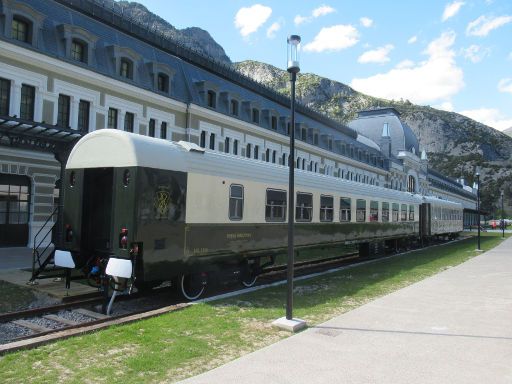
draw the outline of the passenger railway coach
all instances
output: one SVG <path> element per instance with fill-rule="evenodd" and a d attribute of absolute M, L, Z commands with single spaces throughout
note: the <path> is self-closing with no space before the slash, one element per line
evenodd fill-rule
<path fill-rule="evenodd" d="M 64 265 L 91 266 L 105 265 L 107 261 L 129 265 L 129 275 L 139 287 L 157 284 L 165 280 L 178 279 L 183 294 L 188 298 L 196 298 L 201 294 L 207 282 L 213 279 L 227 281 L 238 279 L 246 285 L 252 285 L 263 266 L 274 262 L 273 256 L 287 247 L 287 167 L 206 150 L 188 142 L 177 143 L 109 129 L 89 133 L 76 144 L 69 158 L 63 183 L 64 199 L 63 243 L 55 263 Z M 304 171 L 296 170 L 295 244 L 298 248 L 316 245 L 358 243 L 362 252 L 367 252 L 371 243 L 452 233 L 462 230 L 462 210 L 459 204 Z M 424 216 L 428 221 L 419 223 Z M 451 223 L 441 225 L 445 219 Z"/>

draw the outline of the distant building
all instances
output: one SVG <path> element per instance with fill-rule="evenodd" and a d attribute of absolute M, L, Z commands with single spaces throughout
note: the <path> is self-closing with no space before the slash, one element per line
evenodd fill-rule
<path fill-rule="evenodd" d="M 46 223 L 58 202 L 60 171 L 74 142 L 85 133 L 104 128 L 119 129 L 169 140 L 188 140 L 208 149 L 287 166 L 290 120 L 289 99 L 246 77 L 222 63 L 205 57 L 166 38 L 134 20 L 129 20 L 117 9 L 107 9 L 99 2 L 87 0 L 2 0 L 0 7 L 0 177 L 0 246 L 32 245 L 37 232 L 42 228 L 51 226 L 55 216 Z M 474 195 L 455 182 L 429 171 L 426 156 L 421 157 L 416 137 L 400 119 L 396 110 L 362 111 L 357 119 L 346 127 L 304 106 L 298 105 L 295 129 L 297 141 L 294 157 L 297 168 L 374 185 L 455 199 L 474 206 Z"/>

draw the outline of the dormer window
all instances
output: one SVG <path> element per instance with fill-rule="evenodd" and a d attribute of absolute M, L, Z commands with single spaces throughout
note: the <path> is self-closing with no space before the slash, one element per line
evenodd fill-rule
<path fill-rule="evenodd" d="M 328 141 L 328 148 L 331 152 L 333 149 L 333 142 L 331 138 L 329 138 Z"/>
<path fill-rule="evenodd" d="M 253 108 L 252 111 L 252 122 L 256 124 L 259 124 L 259 110 L 255 108 Z"/>
<path fill-rule="evenodd" d="M 168 93 L 169 89 L 169 76 L 163 73 L 158 73 L 157 78 L 157 87 L 158 91 L 165 93 Z"/>
<path fill-rule="evenodd" d="M 77 26 L 66 24 L 61 24 L 57 26 L 57 33 L 59 38 L 59 42 L 62 42 L 65 55 L 65 57 L 76 62 L 87 64 L 93 64 L 95 55 L 93 50 L 96 44 L 98 37 L 89 31 Z"/>
<path fill-rule="evenodd" d="M 71 51 L 71 58 L 74 60 L 85 63 L 87 62 L 87 45 L 79 40 L 74 39 L 72 40 Z"/>
<path fill-rule="evenodd" d="M 155 91 L 167 95 L 169 95 L 172 89 L 172 84 L 175 72 L 169 65 L 153 61 L 152 61 L 145 64 L 148 73 L 150 74 L 152 86 Z M 135 55 L 132 51 L 132 55 L 130 57 L 135 59 L 134 62 L 137 62 L 142 59 L 139 57 L 134 57 Z M 136 77 L 134 80 L 137 81 Z"/>
<path fill-rule="evenodd" d="M 120 76 L 129 79 L 133 79 L 133 64 L 130 60 L 126 58 L 122 58 L 120 62 L 120 73 L 119 71 Z"/>
<path fill-rule="evenodd" d="M 16 40 L 26 43 L 31 43 L 31 23 L 28 21 L 17 16 L 12 18 L 12 28 L 11 37 Z"/>
<path fill-rule="evenodd" d="M 210 90 L 208 90 L 207 95 L 207 103 L 208 107 L 212 108 L 216 108 L 216 94 L 214 91 Z"/>
<path fill-rule="evenodd" d="M 230 114 L 234 116 L 238 116 L 239 114 L 239 102 L 236 100 L 232 99 L 230 102 Z"/>
<path fill-rule="evenodd" d="M 319 137 L 318 133 L 315 133 L 313 139 L 314 139 L 313 142 L 314 140 L 314 145 L 318 145 L 319 141 Z"/>
<path fill-rule="evenodd" d="M 306 141 L 307 139 L 307 130 L 306 128 L 302 128 L 301 131 L 301 139 L 302 141 Z"/>

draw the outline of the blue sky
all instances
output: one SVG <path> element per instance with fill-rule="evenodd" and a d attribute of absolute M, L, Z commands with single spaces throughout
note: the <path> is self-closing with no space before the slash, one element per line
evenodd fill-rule
<path fill-rule="evenodd" d="M 392 99 L 408 99 L 415 103 L 461 113 L 501 130 L 512 127 L 512 0 L 457 0 L 451 1 L 429 0 L 398 0 L 270 1 L 227 0 L 216 2 L 201 0 L 174 1 L 153 0 L 138 1 L 179 29 L 194 26 L 207 30 L 224 49 L 232 61 L 257 60 L 285 69 L 286 65 L 286 37 L 290 34 L 298 34 L 302 37 L 301 72 L 313 73 L 339 81 L 367 94 Z"/>

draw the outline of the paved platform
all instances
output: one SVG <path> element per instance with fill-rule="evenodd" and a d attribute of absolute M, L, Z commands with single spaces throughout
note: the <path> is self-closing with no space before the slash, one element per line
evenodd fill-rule
<path fill-rule="evenodd" d="M 32 249 L 25 247 L 15 247 L 11 248 L 0 248 L 0 279 L 16 285 L 27 287 L 27 283 L 30 279 L 32 275 L 30 271 L 32 266 Z M 31 286 L 32 288 L 60 299 L 79 295 L 98 293 L 98 289 L 72 281 L 69 291 L 65 289 L 65 280 L 56 281 L 52 278 L 48 279 L 37 279 L 38 284 Z"/>
<path fill-rule="evenodd" d="M 6 248 L 0 248 L 0 270 L 13 269 L 32 268 L 32 248 L 26 247 L 8 247 Z"/>
<path fill-rule="evenodd" d="M 362 383 L 437 383 L 479 383 L 512 384 L 512 237 L 496 248 L 453 268 L 374 301 L 345 314 L 201 375 L 186 380 L 181 383 L 245 383 Z"/>

